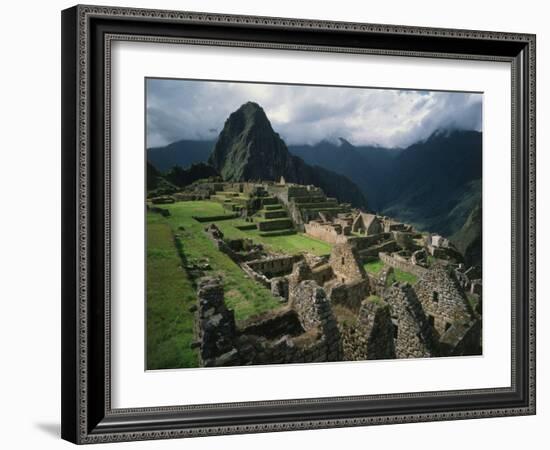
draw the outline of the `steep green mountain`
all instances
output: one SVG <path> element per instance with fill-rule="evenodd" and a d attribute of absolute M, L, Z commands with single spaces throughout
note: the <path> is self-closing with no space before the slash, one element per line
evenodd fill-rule
<path fill-rule="evenodd" d="M 366 200 L 360 189 L 346 177 L 320 167 L 308 165 L 299 157 L 291 155 L 285 143 L 273 129 L 263 109 L 257 103 L 249 102 L 242 106 L 228 117 L 209 158 L 208 162 L 219 171 L 224 180 L 233 181 L 268 180 L 278 180 L 283 176 L 286 181 L 302 184 L 314 184 L 322 188 L 327 195 L 336 197 L 340 201 L 348 202 L 359 207 L 366 207 Z"/>
<path fill-rule="evenodd" d="M 469 214 L 464 224 L 458 232 L 451 236 L 451 240 L 460 252 L 464 255 L 466 264 L 470 266 L 475 265 L 481 267 L 482 257 L 482 210 L 481 201 L 478 201 Z"/>
<path fill-rule="evenodd" d="M 327 168 L 352 180 L 368 197 L 369 208 L 373 211 L 378 211 L 384 206 L 383 199 L 387 181 L 391 174 L 392 164 L 402 149 L 390 149 L 373 146 L 354 146 L 343 138 L 339 138 L 339 142 L 322 141 L 314 145 L 296 145 L 287 147 L 291 153 L 302 158 L 307 163 Z"/>
<path fill-rule="evenodd" d="M 426 140 L 416 143 L 401 152 L 392 165 L 385 189 L 383 213 L 414 224 L 421 229 L 437 232 L 449 236 L 458 231 L 466 219 L 467 213 L 473 206 L 473 202 L 481 198 L 482 152 L 482 138 L 481 133 L 474 131 L 455 130 L 447 132 L 436 132 Z"/>
<path fill-rule="evenodd" d="M 165 172 L 177 165 L 183 168 L 187 168 L 193 164 L 207 161 L 211 151 L 214 145 L 214 141 L 180 140 L 163 147 L 155 147 L 147 149 L 147 158 L 160 172 Z"/>

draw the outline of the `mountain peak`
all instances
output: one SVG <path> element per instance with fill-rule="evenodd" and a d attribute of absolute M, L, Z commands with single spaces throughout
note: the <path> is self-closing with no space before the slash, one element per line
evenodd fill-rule
<path fill-rule="evenodd" d="M 231 113 L 227 119 L 210 156 L 209 162 L 220 172 L 225 180 L 237 181 L 261 178 L 266 179 L 278 179 L 274 172 L 289 156 L 286 146 L 277 133 L 275 133 L 262 107 L 255 102 L 247 102 Z"/>
<path fill-rule="evenodd" d="M 339 147 L 346 148 L 353 148 L 354 146 L 346 139 L 342 137 L 338 137 Z"/>
<path fill-rule="evenodd" d="M 327 194 L 340 197 L 341 201 L 349 201 L 359 206 L 364 206 L 366 202 L 361 192 L 353 183 L 341 176 L 319 168 L 311 167 L 298 157 L 291 155 L 285 143 L 273 129 L 262 107 L 255 102 L 247 102 L 241 106 L 228 117 L 220 134 L 209 159 L 209 163 L 219 172 L 225 181 L 278 180 L 283 176 L 287 181 L 302 184 L 313 184 L 325 189 Z"/>
<path fill-rule="evenodd" d="M 249 101 L 240 106 L 240 107 L 229 116 L 228 120 L 230 120 L 232 116 L 241 116 L 245 119 L 255 121 L 259 120 L 262 121 L 269 122 L 266 114 L 263 108 L 258 104 L 254 102 Z"/>

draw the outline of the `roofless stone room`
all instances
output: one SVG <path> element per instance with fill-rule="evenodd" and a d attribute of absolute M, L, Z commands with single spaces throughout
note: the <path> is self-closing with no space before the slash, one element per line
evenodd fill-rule
<path fill-rule="evenodd" d="M 483 271 L 482 266 L 482 93 L 394 89 L 148 78 L 146 82 L 146 360 L 147 370 L 299 363 L 324 363 L 411 358 L 469 357 L 482 354 Z"/>

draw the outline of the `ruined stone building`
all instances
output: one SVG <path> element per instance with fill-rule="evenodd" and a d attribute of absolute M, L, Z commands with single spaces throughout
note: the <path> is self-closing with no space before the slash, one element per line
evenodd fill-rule
<path fill-rule="evenodd" d="M 197 313 L 197 345 L 200 349 L 201 364 L 209 366 L 309 362 L 428 357 L 481 354 L 481 318 L 469 305 L 463 289 L 450 266 L 438 265 L 429 270 L 423 267 L 419 282 L 414 285 L 396 282 L 388 285 L 387 280 L 394 269 L 390 265 L 377 276 L 367 274 L 363 267 L 356 240 L 335 244 L 329 257 L 269 256 L 255 260 L 249 260 L 241 255 L 237 260 L 251 277 L 271 288 L 271 292 L 282 301 L 280 308 L 237 324 L 231 311 L 224 305 L 222 280 L 209 277 L 199 283 Z M 211 233 L 213 239 L 224 239 L 217 233 Z"/>
<path fill-rule="evenodd" d="M 352 229 L 353 232 L 368 235 L 376 235 L 383 232 L 383 224 L 379 217 L 374 214 L 363 213 L 358 213 L 353 222 Z"/>
<path fill-rule="evenodd" d="M 481 354 L 481 316 L 482 294 L 481 270 L 474 267 L 464 267 L 460 255 L 448 240 L 436 235 L 421 234 L 411 226 L 389 218 L 352 209 L 328 197 L 317 187 L 281 182 L 215 183 L 200 189 L 210 193 L 211 200 L 220 202 L 227 211 L 247 220 L 242 230 L 257 228 L 262 233 L 302 232 L 332 245 L 330 255 L 318 256 L 306 253 L 291 255 L 274 253 L 248 239 L 227 239 L 214 223 L 204 229 L 217 249 L 226 254 L 252 279 L 268 288 L 281 307 L 242 322 L 236 322 L 233 312 L 225 305 L 223 279 L 215 277 L 205 277 L 199 280 L 195 318 L 195 345 L 199 350 L 201 366 L 214 366 L 433 357 Z M 396 274 L 404 272 L 418 278 L 414 283 L 396 282 Z M 365 265 L 371 262 L 381 264 L 382 268 L 378 273 L 365 272 Z"/>

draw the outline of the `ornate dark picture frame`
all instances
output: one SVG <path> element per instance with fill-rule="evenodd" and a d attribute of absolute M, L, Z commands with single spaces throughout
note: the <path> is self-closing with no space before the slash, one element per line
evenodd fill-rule
<path fill-rule="evenodd" d="M 243 16 L 89 6 L 76 6 L 62 11 L 62 438 L 79 444 L 222 434 L 260 432 L 535 414 L 535 35 L 523 34 Z M 110 300 L 110 44 L 117 40 L 284 49 L 324 52 L 340 52 L 510 62 L 512 69 L 512 240 L 512 386 L 503 388 L 288 400 L 225 404 L 119 409 L 111 408 Z"/>

